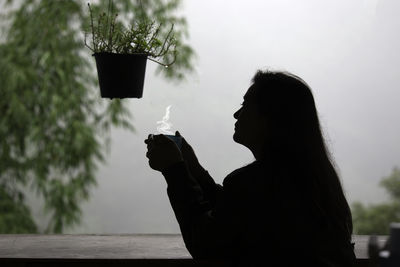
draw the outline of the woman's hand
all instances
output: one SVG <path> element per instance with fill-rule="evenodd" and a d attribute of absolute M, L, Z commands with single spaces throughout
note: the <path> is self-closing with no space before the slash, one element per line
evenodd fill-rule
<path fill-rule="evenodd" d="M 168 167 L 178 162 L 183 161 L 183 157 L 181 152 L 175 142 L 170 139 L 161 133 L 160 135 L 149 135 L 148 139 L 144 141 L 147 145 L 148 152 L 147 150 L 146 156 L 149 160 L 149 164 L 152 169 L 162 172 L 164 170 Z"/>
<path fill-rule="evenodd" d="M 190 172 L 195 176 L 204 169 L 203 168 L 200 164 L 198 159 L 193 149 L 189 143 L 185 140 L 177 130 L 174 136 L 178 136 L 182 138 L 181 152 L 184 160 L 187 164 Z"/>

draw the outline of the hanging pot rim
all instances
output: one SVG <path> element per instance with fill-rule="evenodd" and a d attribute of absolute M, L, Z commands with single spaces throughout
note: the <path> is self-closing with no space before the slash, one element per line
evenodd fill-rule
<path fill-rule="evenodd" d="M 106 52 L 95 52 L 97 53 L 93 53 L 92 56 L 99 55 L 113 55 L 130 56 L 149 56 L 149 53 L 122 53 Z"/>

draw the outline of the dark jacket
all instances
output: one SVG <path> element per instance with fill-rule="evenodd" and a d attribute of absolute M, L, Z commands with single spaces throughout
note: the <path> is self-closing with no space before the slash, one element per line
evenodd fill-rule
<path fill-rule="evenodd" d="M 275 172 L 271 172 L 265 165 L 256 161 L 231 173 L 223 180 L 223 186 L 216 184 L 207 171 L 201 171 L 194 178 L 184 162 L 177 163 L 164 170 L 163 174 L 168 184 L 167 192 L 181 230 L 186 247 L 194 259 L 225 259 L 232 262 L 236 266 L 353 266 L 355 262 L 355 257 L 352 243 L 319 214 L 318 210 L 311 203 L 308 196 L 293 183 L 291 179 Z"/>

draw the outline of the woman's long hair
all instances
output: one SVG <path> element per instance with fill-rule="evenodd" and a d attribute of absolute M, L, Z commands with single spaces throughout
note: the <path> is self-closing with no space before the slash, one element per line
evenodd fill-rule
<path fill-rule="evenodd" d="M 300 181 L 295 181 L 311 198 L 313 204 L 325 220 L 332 224 L 350 241 L 352 232 L 352 221 L 350 208 L 347 202 L 338 176 L 323 137 L 313 96 L 309 86 L 300 78 L 290 73 L 286 72 L 258 71 L 252 79 L 253 84 L 256 88 L 255 92 L 259 110 L 266 119 L 268 134 L 264 151 L 263 158 L 273 162 L 273 166 L 285 170 L 290 165 L 294 175 L 293 179 L 299 178 Z"/>

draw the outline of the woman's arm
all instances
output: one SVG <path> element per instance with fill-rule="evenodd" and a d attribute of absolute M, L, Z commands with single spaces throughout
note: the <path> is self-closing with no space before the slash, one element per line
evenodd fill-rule
<path fill-rule="evenodd" d="M 192 147 L 180 133 L 176 130 L 176 135 L 182 138 L 181 152 L 184 160 L 185 161 L 189 171 L 192 176 L 198 183 L 203 191 L 204 197 L 206 199 L 213 204 L 215 203 L 217 193 L 223 188 L 220 185 L 216 184 L 212 177 L 210 175 L 207 170 L 202 167 Z"/>
<path fill-rule="evenodd" d="M 239 216 L 228 207 L 235 207 L 233 199 L 229 199 L 225 191 L 222 187 L 216 185 L 211 177 L 203 171 L 199 176 L 196 170 L 194 172 L 199 178 L 198 182 L 189 171 L 188 162 L 196 162 L 196 159 L 187 161 L 188 158 L 182 157 L 183 151 L 174 142 L 163 135 L 157 135 L 145 140 L 148 150 L 145 156 L 149 158 L 149 164 L 152 169 L 162 172 L 168 184 L 168 195 L 173 209 L 181 229 L 182 235 L 187 248 L 194 258 L 226 258 L 227 255 L 232 255 L 233 240 L 235 236 L 235 232 L 241 227 L 233 227 L 238 220 L 234 215 Z M 204 189 L 201 188 L 199 181 L 203 181 Z M 208 197 L 206 192 L 210 192 L 208 194 L 215 197 Z M 225 206 L 225 203 L 232 204 Z"/>
<path fill-rule="evenodd" d="M 205 170 L 200 164 L 195 168 L 188 168 L 190 173 L 196 181 L 197 181 L 203 192 L 204 196 L 205 199 L 210 202 L 211 205 L 214 206 L 217 198 L 217 195 L 221 193 L 222 189 L 222 186 L 216 183 L 207 170 Z"/>
<path fill-rule="evenodd" d="M 199 183 L 191 174 L 186 163 L 180 162 L 169 167 L 162 172 L 167 182 L 168 186 L 167 192 L 173 209 L 181 230 L 186 247 L 194 258 L 223 258 L 232 253 L 234 241 L 236 235 L 238 219 L 233 209 L 229 207 L 226 193 L 221 186 L 214 184 L 214 187 L 219 188 L 215 192 L 215 201 L 211 201 L 206 198 L 203 190 Z M 206 183 L 210 182 L 209 177 L 213 181 L 211 177 L 207 174 L 203 173 Z"/>

